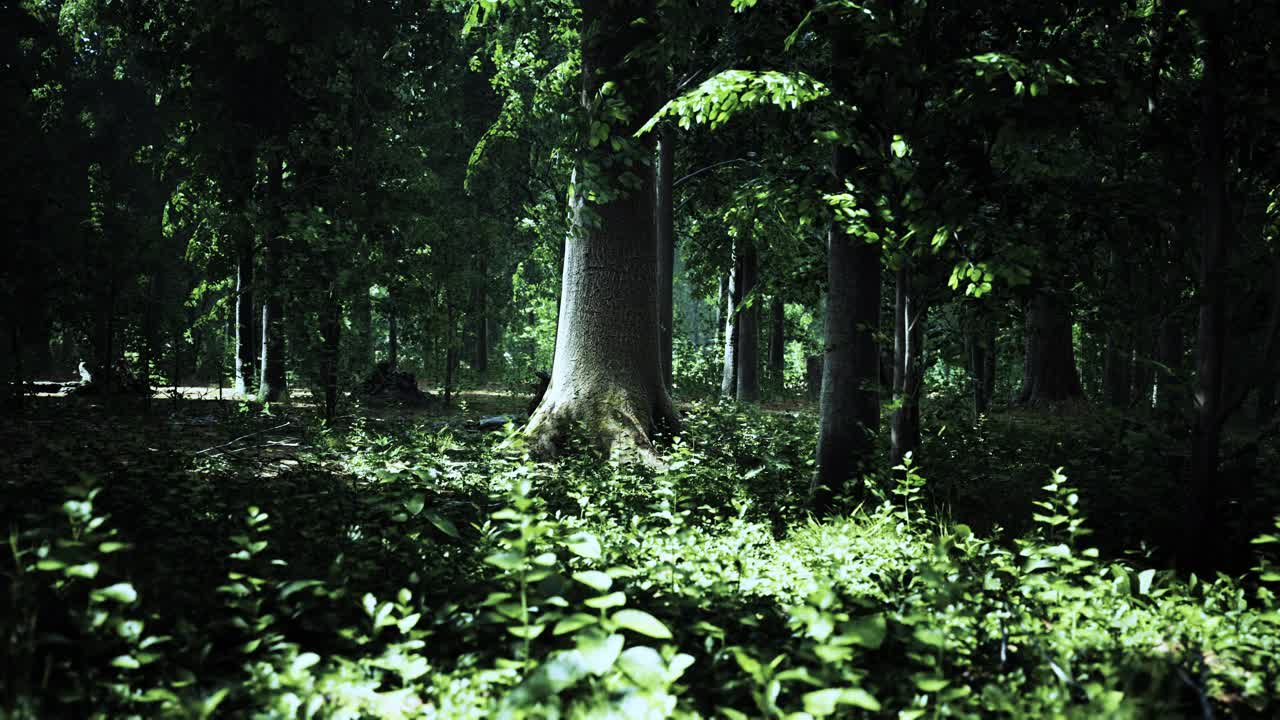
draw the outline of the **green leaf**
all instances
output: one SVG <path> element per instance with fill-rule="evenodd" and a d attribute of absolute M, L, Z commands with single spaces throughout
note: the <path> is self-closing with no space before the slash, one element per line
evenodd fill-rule
<path fill-rule="evenodd" d="M 659 653 L 651 647 L 645 646 L 628 648 L 618 659 L 618 666 L 627 677 L 640 688 L 647 689 L 653 689 L 661 687 L 666 682 L 666 668 Z"/>
<path fill-rule="evenodd" d="M 411 516 L 416 516 L 421 513 L 425 506 L 425 496 L 419 493 L 412 496 L 408 499 L 404 501 L 403 506 Z"/>
<path fill-rule="evenodd" d="M 883 614 L 877 614 L 853 619 L 844 630 L 844 634 L 851 638 L 857 645 L 870 649 L 876 649 L 880 647 L 887 633 L 887 625 Z"/>
<path fill-rule="evenodd" d="M 445 534 L 456 539 L 461 539 L 461 535 L 455 525 L 451 520 L 437 512 L 433 511 L 429 511 L 424 515 L 432 525 Z"/>
<path fill-rule="evenodd" d="M 597 538 L 592 534 L 584 531 L 577 533 L 568 539 L 566 546 L 572 552 L 577 555 L 588 559 L 599 560 L 602 556 L 602 552 L 600 544 Z"/>
<path fill-rule="evenodd" d="M 107 587 L 92 592 L 96 598 L 110 600 L 124 604 L 130 604 L 136 601 L 138 596 L 136 591 L 130 583 L 117 583 Z"/>
<path fill-rule="evenodd" d="M 613 580 L 610 576 L 603 572 L 591 570 L 589 571 L 576 572 L 572 574 L 573 579 L 599 592 L 605 592 L 609 590 L 612 585 Z"/>
<path fill-rule="evenodd" d="M 621 606 L 626 603 L 626 595 L 622 592 L 618 591 L 605 595 L 585 600 L 584 604 L 588 607 L 596 609 L 604 609 Z"/>
<path fill-rule="evenodd" d="M 528 625 L 524 626 L 507 626 L 506 628 L 509 633 L 519 638 L 526 639 L 534 639 L 541 635 L 546 628 L 546 625 Z"/>
<path fill-rule="evenodd" d="M 1156 573 L 1154 569 L 1142 570 L 1138 575 L 1138 595 L 1146 595 L 1149 591 Z"/>
<path fill-rule="evenodd" d="M 575 613 L 560 620 L 555 626 L 553 630 L 553 635 L 561 635 L 574 632 L 580 629 L 597 623 L 597 618 L 591 615 L 583 613 Z"/>
<path fill-rule="evenodd" d="M 660 621 L 649 613 L 640 610 L 630 609 L 624 609 L 616 612 L 612 617 L 613 622 L 623 628 L 657 639 L 670 639 L 672 635 L 669 629 Z"/>
<path fill-rule="evenodd" d="M 591 632 L 577 641 L 577 650 L 581 655 L 587 670 L 598 676 L 604 675 L 612 668 L 619 657 L 625 644 L 622 636 L 615 634 L 607 635 L 597 632 Z"/>

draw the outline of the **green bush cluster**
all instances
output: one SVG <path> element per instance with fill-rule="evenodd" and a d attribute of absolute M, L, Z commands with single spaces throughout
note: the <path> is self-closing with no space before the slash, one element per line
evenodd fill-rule
<path fill-rule="evenodd" d="M 528 461 L 517 433 L 491 440 L 413 426 L 385 434 L 362 422 L 344 437 L 329 436 L 330 458 L 342 461 L 344 482 L 258 477 L 290 492 L 233 487 L 256 504 L 241 506 L 195 492 L 212 468 L 202 465 L 183 474 L 191 517 L 210 514 L 219 521 L 168 526 L 178 547 L 217 546 L 219 561 L 177 570 L 208 591 L 202 606 L 174 603 L 167 584 L 145 571 L 143 537 L 101 509 L 114 492 L 110 482 L 75 484 L 62 505 L 9 520 L 9 552 L 1 568 L 8 604 L 2 617 L 4 717 L 507 718 L 1135 717 L 1274 716 L 1280 691 L 1280 618 L 1274 593 L 1280 532 L 1259 538 L 1260 566 L 1246 577 L 1186 578 L 1108 558 L 1091 547 L 1078 493 L 1058 470 L 1038 495 L 1029 530 L 1013 541 L 994 540 L 939 518 L 913 462 L 871 485 L 872 499 L 852 514 L 817 521 L 798 507 L 810 472 L 812 418 L 746 411 L 723 405 L 694 405 L 681 437 L 669 438 L 662 469 L 623 465 L 584 455 L 549 466 Z M 177 513 L 161 498 L 152 511 Z"/>

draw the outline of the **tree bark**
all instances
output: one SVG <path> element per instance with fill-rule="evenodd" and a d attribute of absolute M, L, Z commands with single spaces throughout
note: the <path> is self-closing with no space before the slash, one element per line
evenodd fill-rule
<path fill-rule="evenodd" d="M 834 221 L 828 237 L 828 298 L 825 323 L 825 353 L 820 404 L 820 424 L 817 448 L 817 470 L 811 491 L 812 502 L 817 512 L 824 513 L 831 510 L 836 497 L 851 490 L 870 469 L 880 422 L 879 385 L 879 349 L 876 337 L 879 328 L 881 289 L 881 247 L 850 236 Z M 852 173 L 857 159 L 853 149 L 841 146 L 834 150 L 832 163 L 835 176 L 842 181 Z M 839 38 L 832 54 L 837 70 L 847 61 L 849 50 Z"/>
<path fill-rule="evenodd" d="M 770 328 L 768 352 L 768 365 L 772 381 L 781 389 L 784 384 L 785 356 L 785 306 L 781 297 L 776 295 L 772 298 L 770 312 Z"/>
<path fill-rule="evenodd" d="M 268 158 L 267 193 L 270 217 L 267 224 L 266 257 L 263 286 L 267 294 L 262 304 L 262 319 L 260 399 L 264 402 L 279 402 L 286 394 L 284 306 L 284 237 L 285 231 L 283 206 L 283 162 L 278 150 Z"/>
<path fill-rule="evenodd" d="M 1222 529 L 1217 506 L 1217 492 L 1223 401 L 1223 367 L 1226 332 L 1226 273 L 1230 232 L 1225 163 L 1224 103 L 1221 82 L 1224 65 L 1223 34 L 1225 7 L 1212 6 L 1202 15 L 1202 28 L 1205 36 L 1202 81 L 1202 123 L 1201 127 L 1203 210 L 1199 299 L 1199 327 L 1197 336 L 1196 419 L 1192 435 L 1191 476 L 1184 507 L 1184 543 L 1178 554 L 1180 563 L 1189 569 L 1204 570 L 1211 568 L 1222 545 Z"/>
<path fill-rule="evenodd" d="M 751 238 L 747 238 L 742 242 L 741 253 L 741 294 L 744 300 L 750 299 L 750 305 L 742 308 L 738 316 L 738 345 L 736 353 L 737 366 L 736 379 L 736 399 L 742 402 L 759 402 L 761 393 L 759 374 L 759 315 L 759 303 L 750 298 L 756 287 L 758 275 L 758 255 Z"/>
<path fill-rule="evenodd" d="M 727 299 L 725 310 L 725 322 L 723 334 L 724 346 L 721 389 L 722 397 L 733 399 L 737 397 L 738 352 L 740 336 L 739 309 L 742 298 L 741 287 L 742 276 L 740 250 L 734 247 L 733 262 L 728 278 Z"/>
<path fill-rule="evenodd" d="M 1084 401 L 1084 394 L 1075 360 L 1070 313 L 1060 297 L 1052 290 L 1040 289 L 1029 300 L 1026 307 L 1024 371 L 1023 386 L 1015 404 L 1030 408 L 1059 408 Z"/>
<path fill-rule="evenodd" d="M 895 293 L 895 339 L 893 373 L 893 391 L 897 404 L 891 420 L 891 441 L 890 458 L 892 467 L 901 464 L 906 454 L 918 450 L 920 442 L 920 396 L 923 378 L 923 357 L 927 307 L 913 285 L 911 271 L 905 264 L 898 269 Z"/>
<path fill-rule="evenodd" d="M 243 232 L 237 245 L 236 307 L 236 349 L 234 375 L 234 390 L 241 398 L 246 397 L 252 392 L 254 369 L 254 357 L 251 337 L 254 333 L 254 255 L 252 238 Z"/>
<path fill-rule="evenodd" d="M 598 179 L 606 198 L 588 210 L 584 193 L 574 197 L 572 230 L 566 242 L 561 304 L 551 382 L 526 431 L 532 451 L 543 456 L 555 454 L 578 422 L 591 442 L 605 451 L 650 450 L 652 432 L 662 425 L 675 426 L 678 420 L 663 378 L 658 311 L 658 266 L 655 212 L 654 140 L 650 134 L 635 139 L 635 131 L 659 108 L 658 69 L 641 54 L 656 40 L 655 0 L 632 0 L 582 5 L 583 109 L 598 121 L 609 121 L 598 109 L 597 96 L 607 81 L 611 92 L 633 109 L 626 121 L 612 119 L 611 133 L 622 149 L 614 152 L 611 141 L 581 149 L 583 162 L 601 170 Z"/>
<path fill-rule="evenodd" d="M 673 336 L 673 282 L 675 251 L 673 195 L 674 153 L 674 133 L 665 128 L 658 141 L 656 232 L 658 260 L 658 319 L 660 330 L 660 351 L 664 381 L 669 392 L 672 388 Z"/>

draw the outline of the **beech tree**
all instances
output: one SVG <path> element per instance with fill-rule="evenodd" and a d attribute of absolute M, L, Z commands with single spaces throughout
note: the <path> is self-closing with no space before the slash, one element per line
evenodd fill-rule
<path fill-rule="evenodd" d="M 578 423 L 601 448 L 627 447 L 648 448 L 653 430 L 678 422 L 663 378 L 658 311 L 658 246 L 656 241 L 654 146 L 653 135 L 634 135 L 658 107 L 658 70 L 643 61 L 657 34 L 656 3 L 652 0 L 617 0 L 583 5 L 581 39 L 582 73 L 581 105 L 586 129 L 572 199 L 573 223 L 566 245 L 556 346 L 550 385 L 524 431 L 537 451 L 552 455 Z"/>

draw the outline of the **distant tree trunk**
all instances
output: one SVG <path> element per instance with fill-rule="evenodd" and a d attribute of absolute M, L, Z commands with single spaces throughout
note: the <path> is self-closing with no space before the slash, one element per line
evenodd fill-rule
<path fill-rule="evenodd" d="M 727 326 L 727 307 L 730 301 L 730 290 L 731 272 L 719 276 L 719 290 L 716 311 L 716 333 L 715 340 L 717 348 L 723 348 L 725 341 L 725 330 Z"/>
<path fill-rule="evenodd" d="M 446 315 L 446 336 L 445 373 L 443 395 L 444 406 L 448 407 L 452 405 L 452 401 L 456 368 L 458 360 L 458 351 L 456 345 L 455 330 L 456 320 L 454 306 L 446 301 L 447 310 Z"/>
<path fill-rule="evenodd" d="M 996 350 L 995 326 L 992 318 L 985 312 L 975 313 L 972 327 L 967 334 L 966 342 L 969 355 L 969 369 L 973 394 L 975 417 L 989 412 L 994 393 L 994 386 L 997 355 Z"/>
<path fill-rule="evenodd" d="M 1152 360 L 1155 354 L 1155 335 L 1150 325 L 1145 322 L 1139 331 L 1133 359 L 1133 390 L 1132 407 L 1140 412 L 1145 413 L 1151 411 L 1155 375 Z"/>
<path fill-rule="evenodd" d="M 772 298 L 770 310 L 770 328 L 768 352 L 768 365 L 771 377 L 780 389 L 784 385 L 785 348 L 785 306 L 782 299 L 778 294 Z"/>
<path fill-rule="evenodd" d="M 741 283 L 742 275 L 740 250 L 735 246 L 733 264 L 728 278 L 727 297 L 723 337 L 724 347 L 722 371 L 721 396 L 732 399 L 737 397 L 737 376 L 739 365 L 737 356 L 740 340 L 739 308 L 742 298 Z"/>
<path fill-rule="evenodd" d="M 487 258 L 481 257 L 479 266 L 480 282 L 476 290 L 476 339 L 475 369 L 482 377 L 488 374 L 489 366 L 489 358 L 490 326 L 488 313 L 487 278 L 488 265 Z"/>
<path fill-rule="evenodd" d="M 1128 331 L 1114 328 L 1107 332 L 1104 356 L 1103 385 L 1103 395 L 1108 405 L 1115 408 L 1128 408 L 1131 401 L 1132 375 L 1132 349 L 1127 339 Z"/>
<path fill-rule="evenodd" d="M 753 298 L 749 306 L 742 309 L 738 316 L 738 336 L 736 386 L 736 398 L 742 402 L 759 402 L 761 393 L 759 374 L 760 359 L 759 354 L 759 305 L 758 298 Z M 758 275 L 758 255 L 752 240 L 748 238 L 742 243 L 741 282 L 741 293 L 744 300 L 749 299 L 756 287 Z"/>
<path fill-rule="evenodd" d="M 679 422 L 664 381 L 659 336 L 655 202 L 654 142 L 651 135 L 634 137 L 635 132 L 659 107 L 660 95 L 649 55 L 632 56 L 654 39 L 656 0 L 624 0 L 582 4 L 582 104 L 588 114 L 598 113 L 595 99 L 604 82 L 610 82 L 616 96 L 633 110 L 627 121 L 609 120 L 621 149 L 614 152 L 611 141 L 580 149 L 582 161 L 601 169 L 600 179 L 614 193 L 608 201 L 590 208 L 594 217 L 589 222 L 582 195 L 575 199 L 574 216 L 565 251 L 561 305 L 551 383 L 525 430 L 535 454 L 553 455 L 579 421 L 591 441 L 603 449 L 649 449 L 652 431 L 663 425 L 673 427 Z"/>
<path fill-rule="evenodd" d="M 898 269 L 895 296 L 895 340 L 892 384 L 895 398 L 898 404 L 891 419 L 891 465 L 899 465 L 907 453 L 918 450 L 921 436 L 920 425 L 920 399 L 923 380 L 924 360 L 924 348 L 927 308 L 917 289 L 913 287 L 911 271 L 905 264 Z"/>
<path fill-rule="evenodd" d="M 242 232 L 237 247 L 236 310 L 236 345 L 234 391 L 243 398 L 252 392 L 254 369 L 254 358 L 252 338 L 254 333 L 254 255 L 252 238 Z"/>
<path fill-rule="evenodd" d="M 285 232 L 283 200 L 283 162 L 280 152 L 274 152 L 268 159 L 267 192 L 270 216 L 266 236 L 266 260 L 264 269 L 266 296 L 262 303 L 262 321 L 260 399 L 264 402 L 280 402 L 286 391 L 284 305 L 284 236 Z"/>
<path fill-rule="evenodd" d="M 1167 420 L 1171 420 L 1180 414 L 1181 404 L 1181 373 L 1185 352 L 1185 345 L 1182 326 L 1177 317 L 1170 312 L 1160 323 L 1157 351 L 1158 360 L 1161 366 L 1156 374 L 1156 413 Z"/>
<path fill-rule="evenodd" d="M 1180 563 L 1189 569 L 1206 570 L 1212 567 L 1222 546 L 1222 527 L 1217 509 L 1220 436 L 1223 420 L 1223 367 L 1226 330 L 1226 273 L 1230 232 L 1224 145 L 1224 102 L 1220 79 L 1224 70 L 1223 28 L 1226 24 L 1226 6 L 1214 5 L 1202 15 L 1202 28 L 1205 36 L 1202 80 L 1202 123 L 1201 130 L 1203 210 L 1199 304 L 1199 327 L 1197 339 L 1196 420 L 1192 436 L 1190 483 L 1184 505 L 1185 516 L 1183 535 L 1186 541 L 1178 554 Z"/>
<path fill-rule="evenodd" d="M 876 337 L 879 328 L 881 293 L 881 247 L 848 236 L 838 222 L 832 222 L 827 245 L 828 269 L 828 296 L 825 326 L 825 354 L 820 405 L 820 424 L 817 448 L 817 469 L 811 494 L 815 510 L 821 514 L 830 511 L 836 497 L 851 490 L 871 468 L 880 421 L 879 376 L 880 353 Z M 853 149 L 839 145 L 834 151 L 832 164 L 836 178 L 842 181 L 852 174 L 857 158 Z M 841 68 L 849 61 L 850 51 L 843 38 L 837 38 L 833 54 L 835 68 Z"/>
<path fill-rule="evenodd" d="M 374 364 L 373 353 L 372 304 L 369 294 L 369 287 L 360 285 L 352 298 L 351 309 L 351 318 L 354 340 L 352 344 L 350 365 L 357 376 L 362 376 L 370 370 Z"/>
<path fill-rule="evenodd" d="M 1028 301 L 1026 309 L 1024 371 L 1023 386 L 1015 404 L 1030 408 L 1052 407 L 1067 403 L 1083 402 L 1084 394 L 1075 360 L 1070 313 L 1059 296 L 1051 290 L 1040 289 Z"/>
<path fill-rule="evenodd" d="M 340 344 L 342 321 L 342 310 L 337 281 L 331 281 L 324 297 L 321 313 L 320 331 L 322 343 L 321 356 L 321 381 L 324 397 L 324 416 L 327 421 L 331 421 L 336 417 L 339 383 Z"/>
<path fill-rule="evenodd" d="M 387 362 L 390 368 L 394 371 L 398 366 L 398 347 L 399 343 L 398 334 L 398 309 L 389 292 L 388 327 L 388 353 Z"/>
<path fill-rule="evenodd" d="M 668 390 L 672 389 L 673 335 L 673 281 L 675 254 L 673 193 L 674 153 L 674 133 L 665 128 L 658 143 L 656 229 L 658 272 L 658 319 L 660 331 L 660 351 L 664 381 Z"/>
<path fill-rule="evenodd" d="M 807 397 L 811 400 L 816 402 L 820 399 L 823 373 L 823 355 L 810 355 L 805 358 L 806 362 L 805 367 L 805 384 Z"/>

